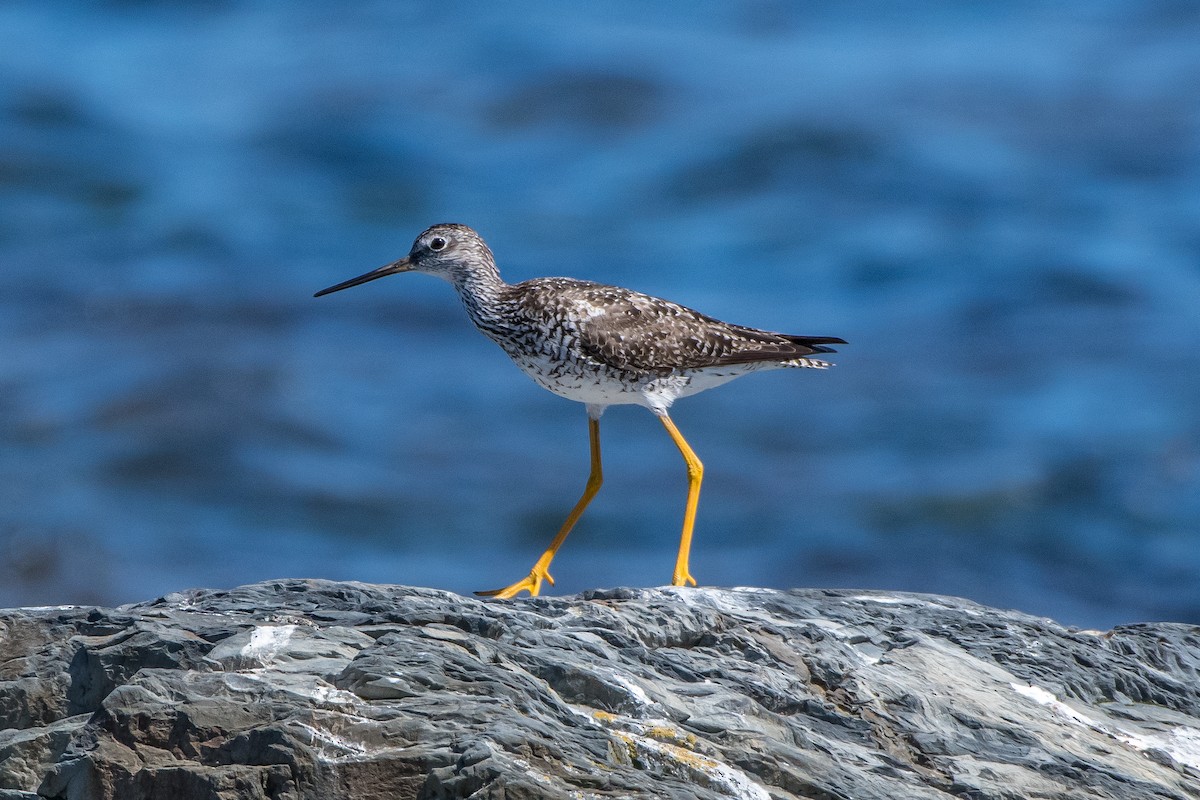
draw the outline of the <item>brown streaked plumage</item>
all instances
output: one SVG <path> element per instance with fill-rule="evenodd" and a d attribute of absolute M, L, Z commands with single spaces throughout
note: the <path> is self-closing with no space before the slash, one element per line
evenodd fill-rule
<path fill-rule="evenodd" d="M 673 585 L 695 584 L 687 565 L 703 466 L 667 414 L 676 399 L 711 388 L 750 372 L 780 368 L 828 368 L 829 363 L 809 356 L 835 352 L 825 345 L 845 343 L 841 338 L 782 334 L 726 323 L 672 302 L 618 287 L 567 278 L 540 278 L 510 285 L 501 280 L 492 252 L 472 228 L 454 223 L 431 226 L 417 238 L 407 257 L 316 293 L 320 296 L 398 272 L 419 271 L 439 276 L 454 285 L 473 323 L 538 384 L 561 396 L 587 404 L 592 469 L 582 496 L 529 575 L 504 589 L 479 593 L 508 598 L 526 590 L 536 597 L 544 580 L 553 583 L 548 570 L 554 555 L 602 483 L 598 421 L 607 405 L 640 404 L 657 414 L 688 464 L 689 489 L 680 546 L 672 581 Z"/>

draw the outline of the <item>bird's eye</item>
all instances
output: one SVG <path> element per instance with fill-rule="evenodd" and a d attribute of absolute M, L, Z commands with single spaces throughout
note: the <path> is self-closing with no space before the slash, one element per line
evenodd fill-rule
<path fill-rule="evenodd" d="M 429 249 L 435 252 L 443 251 L 448 243 L 446 239 L 439 236 L 437 236 L 430 239 L 428 243 Z"/>

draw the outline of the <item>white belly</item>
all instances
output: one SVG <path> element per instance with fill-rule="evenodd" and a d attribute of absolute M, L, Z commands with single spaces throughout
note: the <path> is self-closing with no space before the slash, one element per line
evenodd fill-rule
<path fill-rule="evenodd" d="M 593 406 L 631 404 L 644 406 L 659 413 L 665 412 L 677 398 L 695 394 L 720 385 L 747 373 L 777 366 L 769 362 L 699 370 L 683 370 L 664 376 L 648 376 L 638 379 L 610 368 L 594 369 L 577 363 L 565 365 L 561 362 L 544 357 L 514 359 L 515 363 L 540 386 L 562 397 Z"/>

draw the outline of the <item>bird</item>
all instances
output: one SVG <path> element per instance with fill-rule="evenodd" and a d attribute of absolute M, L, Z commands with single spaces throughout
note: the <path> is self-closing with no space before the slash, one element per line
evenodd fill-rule
<path fill-rule="evenodd" d="M 677 399 L 704 391 L 749 373 L 780 368 L 828 369 L 831 363 L 811 356 L 836 352 L 826 345 L 847 343 L 839 337 L 790 335 L 726 323 L 671 301 L 616 286 L 564 277 L 541 277 L 510 285 L 502 279 L 493 252 L 475 230 L 463 224 L 444 223 L 431 226 L 416 238 L 407 256 L 314 293 L 319 297 L 395 274 L 419 271 L 442 279 L 453 285 L 473 325 L 497 344 L 526 375 L 549 392 L 586 405 L 591 468 L 583 492 L 554 538 L 526 576 L 506 587 L 475 594 L 507 599 L 525 592 L 536 598 L 545 582 L 554 585 L 549 570 L 555 555 L 603 484 L 599 421 L 608 405 L 641 405 L 656 415 L 684 459 L 688 484 L 680 542 L 672 579 L 672 586 L 698 585 L 688 566 L 704 466 L 667 413 Z"/>

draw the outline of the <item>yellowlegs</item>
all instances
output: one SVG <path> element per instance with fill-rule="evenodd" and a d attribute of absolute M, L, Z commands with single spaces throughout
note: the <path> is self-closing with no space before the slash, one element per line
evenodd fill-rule
<path fill-rule="evenodd" d="M 501 278 L 491 250 L 473 229 L 460 224 L 437 224 L 418 236 L 406 257 L 316 293 L 317 297 L 393 274 L 412 271 L 428 273 L 452 283 L 475 326 L 498 344 L 529 377 L 553 393 L 585 404 L 588 415 L 591 469 L 583 493 L 553 540 L 526 577 L 504 588 L 477 594 L 508 598 L 525 591 L 536 597 L 543 581 L 554 582 L 548 571 L 553 557 L 603 483 L 598 422 L 607 405 L 640 404 L 656 414 L 683 456 L 687 468 L 688 488 L 680 545 L 672 579 L 673 585 L 696 584 L 688 569 L 689 551 L 704 467 L 667 413 L 676 399 L 709 389 L 750 372 L 787 367 L 827 369 L 831 364 L 808 356 L 835 351 L 823 345 L 846 343 L 838 337 L 788 335 L 728 324 L 678 304 L 618 287 L 567 278 L 540 278 L 509 285 Z"/>

